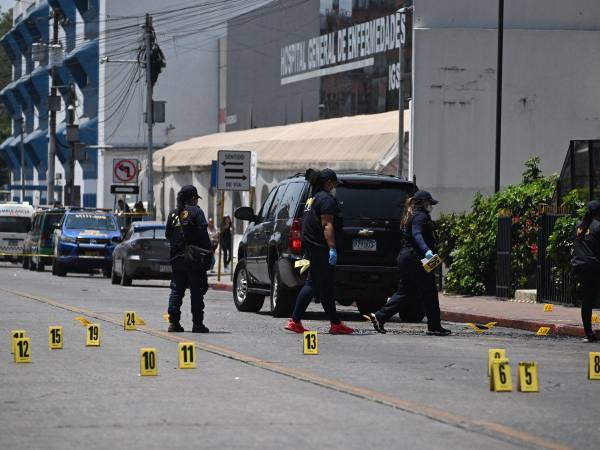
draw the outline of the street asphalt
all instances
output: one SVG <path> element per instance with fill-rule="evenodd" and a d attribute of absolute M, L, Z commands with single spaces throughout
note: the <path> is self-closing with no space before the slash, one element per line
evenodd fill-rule
<path fill-rule="evenodd" d="M 114 286 L 100 276 L 76 275 L 60 278 L 1 263 L 0 276 L 0 449 L 106 448 L 319 448 L 330 449 L 401 448 L 412 449 L 597 448 L 600 444 L 600 381 L 587 380 L 588 351 L 600 351 L 600 345 L 586 344 L 575 338 L 539 337 L 529 332 L 498 328 L 478 335 L 461 324 L 448 324 L 455 334 L 445 338 L 424 336 L 425 324 L 388 323 L 389 334 L 379 335 L 351 308 L 341 308 L 344 320 L 359 331 L 353 336 L 327 335 L 328 324 L 319 305 L 311 305 L 304 325 L 319 332 L 319 355 L 302 355 L 302 336 L 282 330 L 286 320 L 272 318 L 267 312 L 268 298 L 261 314 L 237 312 L 229 292 L 209 291 L 206 297 L 206 325 L 212 330 L 209 335 L 165 333 L 168 282 L 135 282 L 132 287 Z M 490 393 L 487 372 L 487 349 L 505 348 L 512 367 L 513 393 Z M 540 393 L 517 393 L 517 362 L 536 361 L 539 367 Z M 10 330 L 25 329 L 32 342 L 32 363 L 15 364 L 10 353 Z M 178 370 L 177 342 L 185 340 L 197 342 L 197 369 Z M 139 348 L 156 347 L 158 358 L 158 377 L 139 377 Z M 81 316 L 101 326 L 101 347 L 85 347 L 85 328 L 74 318 Z M 134 310 L 147 324 L 136 331 L 124 331 L 120 325 L 124 310 Z M 64 349 L 48 350 L 48 326 L 61 325 L 64 329 Z M 184 298 L 183 327 L 190 330 L 189 297 Z"/>

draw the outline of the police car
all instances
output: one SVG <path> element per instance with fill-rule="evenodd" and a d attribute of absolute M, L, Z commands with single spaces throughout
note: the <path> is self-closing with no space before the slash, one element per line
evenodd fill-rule
<path fill-rule="evenodd" d="M 34 212 L 34 208 L 27 203 L 21 203 L 12 202 L 0 204 L 0 261 L 10 261 L 17 262 L 22 259 L 23 247 L 26 236 L 31 227 L 31 223 Z"/>
<path fill-rule="evenodd" d="M 121 233 L 116 216 L 108 210 L 91 208 L 70 208 L 65 214 L 60 223 L 56 225 L 53 237 L 53 257 L 52 274 L 58 276 L 65 276 L 69 272 L 90 272 L 96 269 L 101 269 L 103 274 L 107 278 L 111 277 L 112 255 L 115 247 L 121 240 Z"/>

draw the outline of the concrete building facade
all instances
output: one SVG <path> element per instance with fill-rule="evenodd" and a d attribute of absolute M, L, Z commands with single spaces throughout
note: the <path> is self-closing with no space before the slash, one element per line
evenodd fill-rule
<path fill-rule="evenodd" d="M 419 186 L 431 190 L 441 201 L 440 210 L 463 210 L 469 207 L 474 192 L 492 193 L 494 184 L 497 32 L 498 0 L 414 0 L 413 58 L 413 149 L 411 173 L 415 175 Z M 501 169 L 501 186 L 520 182 L 524 161 L 532 155 L 540 155 L 543 171 L 548 174 L 560 172 L 571 140 L 597 139 L 600 134 L 600 90 L 597 86 L 597 73 L 600 66 L 600 3 L 593 0 L 574 0 L 566 3 L 556 0 L 505 0 L 504 27 Z"/>

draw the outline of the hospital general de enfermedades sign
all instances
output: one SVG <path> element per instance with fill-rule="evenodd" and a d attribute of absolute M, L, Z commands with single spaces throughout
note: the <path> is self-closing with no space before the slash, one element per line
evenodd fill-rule
<path fill-rule="evenodd" d="M 345 28 L 288 45 L 281 48 L 281 84 L 284 85 L 313 78 L 344 72 L 371 66 L 375 63 L 373 55 L 391 50 L 399 50 L 400 44 L 406 34 L 405 15 L 400 13 L 396 13 L 353 25 Z M 397 65 L 393 63 L 390 67 L 390 76 Z"/>

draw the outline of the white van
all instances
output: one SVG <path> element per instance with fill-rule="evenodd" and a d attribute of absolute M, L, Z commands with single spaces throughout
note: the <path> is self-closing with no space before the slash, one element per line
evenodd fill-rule
<path fill-rule="evenodd" d="M 26 236 L 31 227 L 32 218 L 34 213 L 34 208 L 27 203 L 21 204 L 14 202 L 0 204 L 0 261 L 20 261 L 22 257 L 23 247 Z"/>

